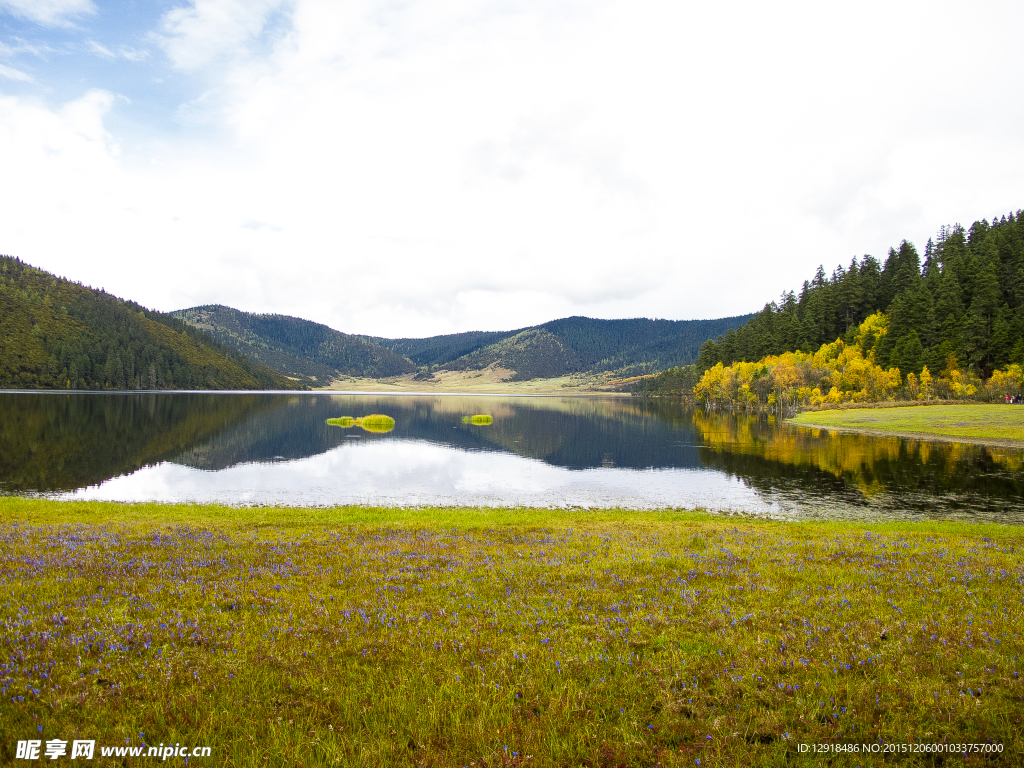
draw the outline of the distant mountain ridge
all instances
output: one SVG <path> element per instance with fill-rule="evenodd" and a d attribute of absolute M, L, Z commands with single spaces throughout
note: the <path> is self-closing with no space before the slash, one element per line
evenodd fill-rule
<path fill-rule="evenodd" d="M 389 339 L 378 337 L 365 338 L 406 357 L 419 366 L 435 369 L 476 370 L 492 365 L 516 371 L 511 380 L 557 377 L 571 373 L 614 371 L 622 373 L 643 373 L 654 372 L 694 362 L 703 343 L 747 322 L 753 314 L 708 320 L 657 320 L 644 318 L 607 320 L 576 316 L 551 321 L 537 326 L 505 332 L 473 332 L 420 339 Z"/>
<path fill-rule="evenodd" d="M 512 331 L 477 331 L 415 339 L 398 339 L 344 334 L 319 323 L 283 315 L 247 313 L 219 304 L 174 311 L 171 315 L 204 331 L 221 343 L 263 365 L 308 384 L 326 385 L 339 376 L 386 378 L 417 372 L 424 378 L 437 370 L 478 370 L 493 366 L 513 371 L 510 380 L 519 381 L 588 372 L 648 373 L 694 362 L 703 343 L 745 323 L 751 315 L 710 320 L 671 321 L 646 319 L 602 320 L 575 316 Z"/>
<path fill-rule="evenodd" d="M 521 331 L 496 332 L 471 331 L 460 333 L 421 338 L 403 338 L 393 339 L 381 337 L 367 336 L 362 337 L 410 360 L 417 366 L 437 366 L 468 354 L 482 347 L 500 341 Z"/>
<path fill-rule="evenodd" d="M 204 333 L 170 316 L 40 270 L 10 256 L 0 256 L 0 389 L 285 389 L 297 386 L 283 376 L 225 348 Z"/>
<path fill-rule="evenodd" d="M 172 316 L 206 332 L 223 344 L 254 361 L 308 384 L 326 385 L 340 374 L 372 378 L 391 377 L 413 372 L 417 366 L 402 356 L 360 337 L 342 333 L 320 323 L 283 315 L 248 313 L 221 305 L 206 305 L 172 312 Z"/>

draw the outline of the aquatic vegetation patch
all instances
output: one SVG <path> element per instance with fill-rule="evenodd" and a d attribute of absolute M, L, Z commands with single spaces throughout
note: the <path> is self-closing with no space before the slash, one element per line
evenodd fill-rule
<path fill-rule="evenodd" d="M 376 414 L 372 414 L 367 416 L 355 419 L 356 425 L 368 432 L 381 433 L 386 433 L 392 431 L 395 425 L 395 419 L 386 415 Z"/>
<path fill-rule="evenodd" d="M 1023 535 L 945 534 L 907 529 L 734 522 L 589 523 L 462 528 L 273 524 L 33 523 L 25 520 L 0 524 L 0 602 L 5 629 L 0 638 L 0 749 L 10 752 L 19 738 L 87 738 L 110 744 L 201 744 L 213 747 L 213 765 L 631 765 L 694 766 L 773 765 L 799 761 L 798 743 L 1001 743 L 1005 751 L 983 758 L 986 765 L 1018 765 L 1024 743 L 1021 621 L 1024 608 Z M 905 755 L 901 765 L 931 765 L 932 754 Z"/>
<path fill-rule="evenodd" d="M 462 419 L 462 423 L 466 424 L 470 424 L 478 426 L 485 426 L 493 423 L 493 417 L 489 415 L 474 415 L 472 416 L 464 416 Z"/>
<path fill-rule="evenodd" d="M 327 419 L 326 423 L 330 425 L 345 428 L 356 426 L 360 427 L 368 432 L 375 433 L 387 433 L 393 430 L 396 423 L 393 417 L 380 414 L 372 414 L 364 417 L 355 418 L 346 416 L 342 417 Z"/>
<path fill-rule="evenodd" d="M 356 418 L 346 416 L 345 417 L 331 418 L 326 420 L 326 424 L 343 428 L 349 428 L 356 425 Z"/>

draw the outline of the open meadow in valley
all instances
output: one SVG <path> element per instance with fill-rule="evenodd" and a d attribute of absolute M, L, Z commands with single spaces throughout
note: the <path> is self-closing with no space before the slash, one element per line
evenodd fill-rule
<path fill-rule="evenodd" d="M 446 766 L 1019 765 L 1024 725 L 1021 532 L 1017 527 L 945 523 L 879 524 L 774 522 L 693 512 L 560 511 L 525 509 L 235 508 L 189 505 L 66 503 L 0 498 L 0 602 L 3 606 L 0 740 L 7 755 L 17 739 L 87 739 L 113 746 L 205 745 L 212 755 L 193 764 L 235 766 L 291 765 Z"/>

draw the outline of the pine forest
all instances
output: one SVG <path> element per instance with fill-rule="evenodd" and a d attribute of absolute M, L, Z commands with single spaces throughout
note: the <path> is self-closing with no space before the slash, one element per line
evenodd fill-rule
<path fill-rule="evenodd" d="M 691 396 L 707 404 L 770 405 L 784 402 L 791 405 L 934 398 L 1000 400 L 1020 393 L 1024 353 L 1024 219 L 1021 212 L 975 222 L 968 230 L 959 225 L 944 227 L 926 245 L 923 255 L 907 240 L 890 250 L 883 264 L 869 255 L 827 274 L 822 267 L 798 292 L 788 291 L 740 327 L 703 344 L 695 365 L 675 368 L 637 384 L 637 394 Z"/>

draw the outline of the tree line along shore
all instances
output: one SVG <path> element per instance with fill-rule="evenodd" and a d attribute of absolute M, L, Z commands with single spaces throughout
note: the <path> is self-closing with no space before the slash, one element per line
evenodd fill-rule
<path fill-rule="evenodd" d="M 1021 211 L 974 223 L 968 230 L 959 225 L 941 228 L 937 238 L 928 240 L 923 261 L 913 245 L 905 241 L 890 251 L 883 265 L 869 255 L 827 276 L 821 266 L 798 294 L 789 290 L 744 325 L 705 343 L 694 365 L 676 367 L 635 383 L 633 393 L 644 396 L 682 396 L 711 407 L 788 409 L 874 402 L 947 400 L 1002 403 L 1021 394 L 1024 375 L 1024 219 Z"/>

